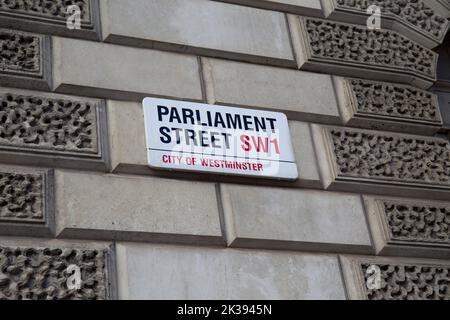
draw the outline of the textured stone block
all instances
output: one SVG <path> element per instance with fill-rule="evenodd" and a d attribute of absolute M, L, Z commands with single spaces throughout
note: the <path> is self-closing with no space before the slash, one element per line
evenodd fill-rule
<path fill-rule="evenodd" d="M 387 132 L 340 128 L 313 126 L 317 154 L 319 159 L 321 174 L 325 187 L 331 190 L 337 189 L 341 190 L 383 194 L 394 192 L 392 195 L 444 199 L 448 199 L 450 188 L 450 146 L 449 141 L 439 138 L 432 138 L 423 136 L 405 135 Z"/>
<path fill-rule="evenodd" d="M 211 183 L 169 180 L 157 178 L 144 178 L 136 176 L 122 176 L 78 173 L 65 171 L 56 171 L 55 177 L 56 191 L 56 233 L 59 238 L 73 238 L 90 239 L 171 242 L 192 244 L 223 245 L 224 241 L 221 232 L 215 185 Z"/>
<path fill-rule="evenodd" d="M 447 18 L 450 18 L 450 1 L 448 0 L 437 0 L 433 1 L 427 1 L 427 5 L 432 9 L 439 13 L 441 15 Z"/>
<path fill-rule="evenodd" d="M 199 67 L 195 56 L 191 56 L 145 49 L 135 48 L 102 43 L 64 38 L 53 37 L 54 79 L 54 90 L 64 93 L 122 100 L 140 101 L 148 95 L 163 97 L 187 99 L 197 101 L 202 101 L 202 93 L 200 83 Z"/>
<path fill-rule="evenodd" d="M 100 40 L 99 30 L 100 26 L 99 15 L 99 7 L 98 0 L 77 0 L 73 1 L 59 0 L 34 0 L 18 1 L 0 0 L 0 26 L 2 27 L 34 32 L 95 40 Z M 67 19 L 71 17 L 75 12 L 68 10 L 71 5 L 76 5 L 80 10 L 80 29 L 72 29 L 67 28 Z"/>
<path fill-rule="evenodd" d="M 153 170 L 148 167 L 147 153 L 146 148 L 143 108 L 141 103 L 123 102 L 110 100 L 107 102 L 108 108 L 108 113 L 111 153 L 111 162 L 113 172 L 120 173 L 127 173 L 147 175 L 155 175 L 174 178 L 174 177 L 215 181 L 244 181 L 248 183 L 254 183 L 254 179 L 234 177 L 230 177 L 218 175 L 209 175 L 194 173 L 185 173 L 169 171 Z M 299 169 L 299 180 L 293 183 L 288 181 L 289 185 L 295 184 L 297 186 L 315 188 L 321 188 L 320 178 L 309 124 L 304 122 L 290 121 L 289 124 L 292 140 L 295 155 Z M 279 183 L 276 181 L 270 180 L 269 184 Z M 258 184 L 263 183 L 263 180 L 258 180 Z"/>
<path fill-rule="evenodd" d="M 337 77 L 333 77 L 334 82 L 339 102 L 340 113 L 345 124 L 349 126 L 367 127 L 371 129 L 417 133 L 427 135 L 431 135 L 437 132 L 443 125 L 439 108 L 438 100 L 436 95 L 430 92 L 418 89 L 414 87 L 391 83 L 371 81 L 367 80 Z"/>
<path fill-rule="evenodd" d="M 54 166 L 100 170 L 105 170 L 109 168 L 109 161 L 106 126 L 106 112 L 104 102 L 100 100 L 58 95 L 47 93 L 0 88 L 0 161 L 6 163 L 29 165 Z"/>
<path fill-rule="evenodd" d="M 324 15 L 322 9 L 321 0 L 214 0 L 219 1 L 260 8 L 271 10 L 278 11 L 288 12 L 301 15 L 323 17 Z"/>
<path fill-rule="evenodd" d="M 286 113 L 290 119 L 313 121 L 324 123 L 340 123 L 339 112 L 330 75 L 317 74 L 293 70 L 220 60 L 203 58 L 202 65 L 206 88 L 208 102 L 214 104 L 234 105 L 247 107 L 270 109 Z"/>
<path fill-rule="evenodd" d="M 293 41 L 300 69 L 330 73 L 338 75 L 388 81 L 407 83 L 426 89 L 430 87 L 436 80 L 436 68 L 438 55 L 425 47 L 393 31 L 383 30 L 369 30 L 366 26 L 362 26 L 319 19 L 300 17 L 290 15 L 289 20 L 293 35 Z"/>
<path fill-rule="evenodd" d="M 6 239 L 1 239 L 0 252 L 0 300 L 103 300 L 116 297 L 113 286 L 113 269 L 111 261 L 111 251 L 109 246 L 101 244 L 79 244 L 55 241 L 50 241 Z M 71 287 L 79 274 L 80 288 Z"/>
<path fill-rule="evenodd" d="M 230 185 L 222 184 L 220 188 L 228 244 L 233 247 L 240 247 L 313 251 L 363 253 L 372 253 L 372 247 L 361 198 L 359 195 L 326 192 L 320 191 Z"/>
<path fill-rule="evenodd" d="M 7 29 L 0 29 L 0 46 L 2 49 L 0 63 L 0 86 L 27 88 L 49 91 L 51 84 L 51 51 L 50 38 L 47 36 L 33 34 Z"/>
<path fill-rule="evenodd" d="M 325 13 L 328 19 L 360 24 L 365 25 L 368 17 L 367 8 L 373 5 L 380 6 L 382 15 L 381 23 L 382 29 L 389 29 L 397 31 L 408 38 L 417 42 L 429 48 L 433 48 L 442 43 L 447 32 L 449 23 L 446 18 L 441 14 L 442 10 L 435 10 L 428 4 L 435 1 L 423 0 L 412 1 L 380 0 L 371 1 L 357 0 L 326 0 L 323 2 Z"/>
<path fill-rule="evenodd" d="M 257 9 L 206 0 L 171 0 L 159 1 L 137 0 L 126 2 L 119 0 L 106 0 L 101 2 L 102 26 L 103 36 L 106 42 L 135 46 L 192 53 L 200 55 L 223 57 L 233 59 L 295 67 L 296 66 L 289 38 L 289 33 L 284 15 L 278 12 Z"/>
<path fill-rule="evenodd" d="M 449 277 L 450 269 L 450 262 L 443 260 L 408 259 L 404 258 L 400 259 L 392 258 L 372 257 L 350 256 L 342 256 L 341 261 L 348 295 L 350 299 L 359 300 L 450 300 L 450 281 Z"/>
<path fill-rule="evenodd" d="M 376 249 L 378 254 L 383 255 L 411 255 L 425 257 L 445 258 L 450 259 L 450 202 L 405 199 L 386 197 L 366 196 L 364 197 L 367 210 L 367 214 L 374 239 Z"/>
<path fill-rule="evenodd" d="M 335 256 L 292 253 L 285 253 L 273 251 L 259 251 L 224 249 L 178 247 L 145 245 L 120 243 L 117 248 L 119 299 L 174 299 L 189 300 L 204 299 L 223 300 L 236 299 L 240 300 L 265 299 L 330 299 L 337 300 L 346 299 L 337 259 Z"/>
<path fill-rule="evenodd" d="M 54 229 L 53 170 L 33 169 L 20 167 L 0 166 L 0 235 L 42 236 L 53 237 Z"/>

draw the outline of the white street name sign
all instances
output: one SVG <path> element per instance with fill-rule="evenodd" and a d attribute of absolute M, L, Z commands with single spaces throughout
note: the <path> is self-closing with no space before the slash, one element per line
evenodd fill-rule
<path fill-rule="evenodd" d="M 149 167 L 157 169 L 163 169 L 187 171 L 291 180 L 298 179 L 298 172 L 291 141 L 287 118 L 282 113 L 188 102 L 153 98 L 145 98 L 143 102 Z"/>

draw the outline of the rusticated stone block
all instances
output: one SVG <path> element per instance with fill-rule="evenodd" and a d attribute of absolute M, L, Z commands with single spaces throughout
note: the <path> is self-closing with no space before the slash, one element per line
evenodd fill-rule
<path fill-rule="evenodd" d="M 71 1 L 63 0 L 24 0 L 18 1 L 0 0 L 0 26 L 3 27 L 34 32 L 95 40 L 100 40 L 99 27 L 100 23 L 99 14 L 99 5 L 98 0 L 75 0 Z M 74 17 L 75 11 L 71 10 L 71 6 L 77 6 L 80 13 L 80 29 L 69 29 L 67 26 L 67 21 L 70 17 Z"/>
<path fill-rule="evenodd" d="M 347 177 L 380 179 L 404 181 L 415 183 L 428 183 L 442 185 L 450 185 L 450 149 L 448 143 L 440 140 L 394 136 L 387 134 L 377 134 L 373 132 L 359 132 L 354 130 L 340 129 L 331 129 L 329 133 L 333 145 L 338 174 Z"/>
<path fill-rule="evenodd" d="M 350 256 L 341 256 L 341 262 L 347 290 L 350 299 L 359 300 L 450 300 L 450 262 L 437 260 L 402 259 L 374 257 Z"/>
<path fill-rule="evenodd" d="M 346 125 L 351 126 L 368 127 L 372 129 L 378 129 L 394 131 L 404 131 L 431 135 L 437 132 L 443 125 L 439 108 L 438 98 L 435 94 L 409 86 L 392 83 L 380 82 L 352 78 L 333 77 L 334 82 L 338 98 L 341 117 Z"/>
<path fill-rule="evenodd" d="M 111 297 L 110 280 L 110 253 L 108 248 L 88 248 L 67 246 L 63 247 L 8 246 L 0 245 L 0 300 L 104 300 Z M 78 276 L 80 281 L 80 287 L 77 289 L 75 280 Z"/>
<path fill-rule="evenodd" d="M 434 1 L 422 0 L 411 1 L 381 0 L 370 1 L 364 0 L 323 0 L 325 13 L 328 19 L 336 20 L 365 25 L 368 17 L 367 10 L 370 6 L 375 5 L 380 7 L 382 16 L 381 23 L 382 28 L 395 30 L 409 38 L 429 48 L 434 48 L 443 42 L 449 23 L 446 18 L 441 14 L 442 10 L 438 11 L 429 6 L 428 3 Z"/>
<path fill-rule="evenodd" d="M 106 125 L 106 113 L 104 103 L 99 100 L 39 93 L 30 91 L 19 91 L 15 89 L 0 89 L 0 147 L 1 161 L 8 163 L 54 165 L 72 167 L 91 167 L 95 169 L 107 169 L 107 154 L 105 129 Z"/>
<path fill-rule="evenodd" d="M 28 236 L 32 235 L 41 236 L 52 236 L 54 231 L 54 214 L 53 191 L 53 171 L 51 170 L 20 168 L 2 166 L 0 169 L 0 234 L 5 235 L 21 235 Z"/>
<path fill-rule="evenodd" d="M 0 86 L 15 87 L 32 88 L 49 91 L 50 87 L 51 78 L 50 45 L 50 38 L 47 36 L 38 35 L 5 29 L 0 29 L 0 46 L 2 49 L 0 55 Z"/>
<path fill-rule="evenodd" d="M 389 194 L 401 196 L 422 196 L 427 198 L 448 199 L 450 188 L 450 146 L 449 141 L 445 139 L 385 132 L 313 125 L 315 143 L 325 188 L 332 190 L 339 190 L 354 191 L 381 194 Z M 383 188 L 376 187 L 382 183 Z"/>
<path fill-rule="evenodd" d="M 434 10 L 438 12 L 443 16 L 447 18 L 450 18 L 450 1 L 448 0 L 436 0 L 432 1 L 426 1 L 428 6 Z"/>
<path fill-rule="evenodd" d="M 384 209 L 387 215 L 386 217 L 389 224 L 389 229 L 391 237 L 394 241 L 411 241 L 450 244 L 450 233 L 449 229 L 450 219 L 450 204 L 441 207 L 434 205 L 427 205 L 415 206 L 411 204 L 407 205 L 397 202 L 383 201 Z"/>
<path fill-rule="evenodd" d="M 383 30 L 369 30 L 366 26 L 362 26 L 319 19 L 293 16 L 289 15 L 290 27 L 293 31 L 293 41 L 296 51 L 298 64 L 301 69 L 337 74 L 337 75 L 362 77 L 371 79 L 393 81 L 416 85 L 422 88 L 429 88 L 436 80 L 437 54 L 421 45 L 393 31 Z"/>
<path fill-rule="evenodd" d="M 450 202 L 445 202 L 407 199 L 387 197 L 364 196 L 365 205 L 368 218 L 375 244 L 375 248 L 378 254 L 387 255 L 413 255 L 425 257 L 450 258 Z"/>

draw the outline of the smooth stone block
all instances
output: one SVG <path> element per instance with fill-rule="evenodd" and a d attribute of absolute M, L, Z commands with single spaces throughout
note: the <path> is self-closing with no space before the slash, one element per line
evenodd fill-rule
<path fill-rule="evenodd" d="M 209 56 L 217 56 L 233 59 L 295 67 L 296 65 L 289 39 L 289 33 L 284 14 L 277 12 L 257 9 L 206 0 L 171 0 L 159 1 L 137 0 L 126 2 L 119 0 L 101 1 L 102 29 L 105 42 L 116 43 L 134 46 L 167 50 L 172 50 Z"/>
<path fill-rule="evenodd" d="M 319 167 L 314 146 L 311 128 L 311 125 L 305 122 L 290 121 L 289 124 L 294 152 L 297 163 L 299 174 L 299 180 L 302 184 L 298 186 L 304 187 L 319 188 L 321 187 L 321 180 Z"/>
<path fill-rule="evenodd" d="M 221 300 L 238 299 L 324 299 L 341 300 L 346 299 L 338 262 L 336 256 L 262 251 L 162 246 L 119 243 L 117 247 L 117 255 L 119 299 L 180 299 L 185 300 L 206 299 Z"/>
<path fill-rule="evenodd" d="M 55 176 L 56 198 L 56 233 L 59 238 L 82 238 L 108 240 L 148 241 L 192 244 L 223 245 L 224 241 L 221 232 L 215 185 L 210 183 L 169 180 L 157 178 L 146 178 L 135 176 L 123 176 L 96 174 L 88 174 L 65 171 L 56 171 Z"/>
<path fill-rule="evenodd" d="M 132 164 L 138 166 L 148 166 L 145 133 L 143 107 L 141 103 L 133 102 L 128 102 L 108 100 L 107 105 L 109 126 L 112 168 L 114 171 L 119 166 L 125 164 Z"/>
<path fill-rule="evenodd" d="M 257 108 L 261 108 L 284 112 L 291 119 L 325 123 L 340 123 L 339 111 L 332 80 L 330 75 L 320 74 L 252 64 L 242 63 L 216 59 L 202 58 L 202 66 L 206 87 L 208 102 L 213 104 L 232 105 Z"/>
<path fill-rule="evenodd" d="M 65 93 L 123 100 L 141 101 L 145 97 L 149 95 L 163 97 L 202 101 L 202 94 L 197 57 L 173 53 L 114 45 L 110 44 L 56 37 L 53 37 L 54 90 Z"/>
<path fill-rule="evenodd" d="M 332 252 L 349 252 L 353 253 L 364 252 L 373 253 L 370 236 L 365 217 L 363 204 L 360 196 L 356 194 L 348 194 L 319 191 L 286 189 L 222 184 L 220 188 L 225 218 L 225 226 L 228 244 L 233 247 L 242 247 L 276 249 L 306 250 Z"/>
<path fill-rule="evenodd" d="M 219 1 L 260 8 L 277 11 L 289 12 L 301 15 L 323 17 L 324 15 L 322 8 L 321 0 L 214 0 Z"/>

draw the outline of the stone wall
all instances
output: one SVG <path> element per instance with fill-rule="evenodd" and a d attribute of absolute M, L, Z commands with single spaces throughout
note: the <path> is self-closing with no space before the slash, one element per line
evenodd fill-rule
<path fill-rule="evenodd" d="M 0 1 L 0 258 L 0 299 L 443 299 L 450 299 L 450 89 L 448 41 L 444 40 L 449 26 L 450 8 L 446 0 L 372 1 L 382 6 L 382 30 L 367 30 L 367 1 L 321 0 L 112 0 L 28 1 Z M 156 97 L 283 112 L 287 115 L 300 178 L 294 182 L 155 170 L 148 167 L 142 102 L 143 97 Z M 67 9 L 73 3 L 80 7 L 80 29 L 66 28 Z"/>

